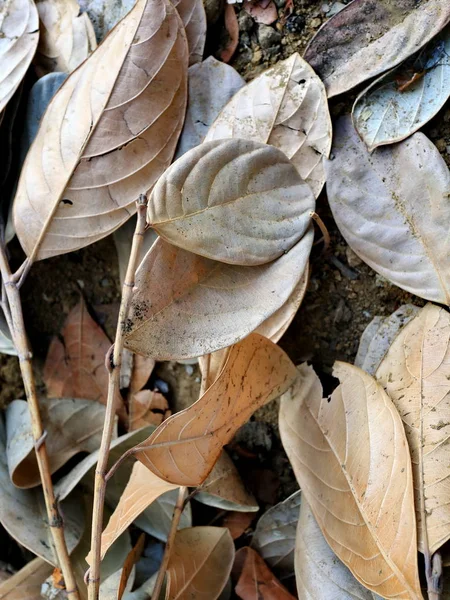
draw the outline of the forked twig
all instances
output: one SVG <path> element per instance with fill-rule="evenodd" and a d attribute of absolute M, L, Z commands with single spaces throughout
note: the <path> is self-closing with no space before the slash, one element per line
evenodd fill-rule
<path fill-rule="evenodd" d="M 134 283 L 135 273 L 145 230 L 147 197 L 142 194 L 137 202 L 137 222 L 123 288 L 115 339 L 110 358 L 107 366 L 109 373 L 108 391 L 104 425 L 97 466 L 95 474 L 91 544 L 91 554 L 92 558 L 88 578 L 88 600 L 99 600 L 101 549 L 101 541 L 106 483 L 106 472 L 115 416 L 115 400 L 120 388 L 120 370 L 126 322 L 128 316 Z"/>

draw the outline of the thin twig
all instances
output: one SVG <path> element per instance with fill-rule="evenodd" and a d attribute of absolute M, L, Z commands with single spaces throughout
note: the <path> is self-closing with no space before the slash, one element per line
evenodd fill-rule
<path fill-rule="evenodd" d="M 180 487 L 177 502 L 174 509 L 170 531 L 168 536 L 162 561 L 159 570 L 152 596 L 152 600 L 158 600 L 160 595 L 170 558 L 170 557 L 174 543 L 175 537 L 183 510 L 184 510 L 188 487 Z"/>
<path fill-rule="evenodd" d="M 146 222 L 147 197 L 142 194 L 137 202 L 137 222 L 123 288 L 115 339 L 111 357 L 107 366 L 109 373 L 107 403 L 102 437 L 95 477 L 91 545 L 92 564 L 89 570 L 88 583 L 88 600 L 98 600 L 99 596 L 101 552 L 101 541 L 106 483 L 106 472 L 115 416 L 116 398 L 120 388 L 120 371 L 125 329 L 134 285 L 135 272 L 140 254 Z"/>
<path fill-rule="evenodd" d="M 310 213 L 310 217 L 315 221 L 319 228 L 321 232 L 323 237 L 324 247 L 321 253 L 325 253 L 328 249 L 330 245 L 331 239 L 330 241 L 330 236 L 328 230 L 319 215 L 316 212 L 312 211 Z M 318 240 L 319 243 L 322 240 Z"/>
<path fill-rule="evenodd" d="M 50 529 L 54 546 L 54 551 L 65 582 L 67 597 L 71 600 L 78 600 L 79 596 L 75 579 L 70 562 L 69 554 L 64 536 L 63 520 L 59 513 L 57 500 L 54 493 L 45 441 L 46 433 L 43 427 L 40 412 L 31 360 L 32 356 L 28 342 L 24 323 L 22 307 L 18 285 L 10 268 L 4 243 L 0 241 L 0 268 L 4 289 L 2 296 L 2 304 L 10 326 L 13 342 L 17 351 L 20 364 L 20 368 L 31 418 L 32 432 L 37 462 L 40 475 Z"/>

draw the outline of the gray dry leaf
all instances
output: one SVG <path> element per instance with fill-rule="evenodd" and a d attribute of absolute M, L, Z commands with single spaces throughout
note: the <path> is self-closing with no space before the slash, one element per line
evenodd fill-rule
<path fill-rule="evenodd" d="M 424 125 L 442 108 L 450 95 L 450 29 L 448 26 L 441 36 L 433 40 L 417 55 L 376 80 L 357 97 L 352 110 L 352 118 L 355 127 L 370 151 L 382 145 L 391 144 L 405 139 Z M 417 81 L 407 84 L 415 74 L 422 74 Z M 403 85 L 409 86 L 403 89 Z"/>
<path fill-rule="evenodd" d="M 308 45 L 304 56 L 323 80 L 329 97 L 335 96 L 351 89 L 364 81 L 382 73 L 400 63 L 416 52 L 443 29 L 450 19 L 450 3 L 446 0 L 426 0 L 419 2 L 415 0 L 355 0 L 324 24 Z"/>
<path fill-rule="evenodd" d="M 33 0 L 9 0 L 1 3 L 0 10 L 0 115 L 24 77 L 36 51 L 39 35 L 39 22 L 37 9 Z"/>
<path fill-rule="evenodd" d="M 258 521 L 252 540 L 251 545 L 270 567 L 280 580 L 294 575 L 294 555 L 297 525 L 299 518 L 299 514 L 301 499 L 301 492 L 297 491 L 285 500 L 274 506 L 264 513 Z"/>
<path fill-rule="evenodd" d="M 95 49 L 97 45 L 94 29 L 87 13 L 80 13 L 80 8 L 76 0 L 36 0 L 36 5 L 38 10 L 40 22 L 40 39 L 34 63 L 39 76 L 52 72 L 59 72 L 70 73 L 78 67 Z"/>
<path fill-rule="evenodd" d="M 392 343 L 401 330 L 421 309 L 413 304 L 401 305 L 394 313 L 386 317 L 375 316 L 366 328 L 362 334 L 354 364 L 365 371 L 369 374 L 375 376 L 376 371 Z"/>
<path fill-rule="evenodd" d="M 141 193 L 149 193 L 158 178 L 171 161 L 183 122 L 187 91 L 187 45 L 181 20 L 169 0 L 137 0 L 136 5 L 89 58 L 68 78 L 50 103 L 23 167 L 14 203 L 14 223 L 19 240 L 29 258 L 40 259 L 76 250 L 104 237 L 116 229 L 135 212 L 135 202 Z"/>
<path fill-rule="evenodd" d="M 330 547 L 364 586 L 385 598 L 412 600 L 422 599 L 418 574 L 416 528 L 411 461 L 406 438 L 400 417 L 394 405 L 382 388 L 372 377 L 352 365 L 336 362 L 332 374 L 340 380 L 340 384 L 329 398 L 323 398 L 321 383 L 312 368 L 303 363 L 298 369 L 298 377 L 294 385 L 281 399 L 279 425 L 282 442 L 293 468 L 304 497 L 308 502 Z"/>
<path fill-rule="evenodd" d="M 189 90 L 186 116 L 176 152 L 175 159 L 177 159 L 189 150 L 202 143 L 210 127 L 222 109 L 235 93 L 245 85 L 245 81 L 234 68 L 209 56 L 206 60 L 189 68 L 188 75 L 188 86 Z"/>
<path fill-rule="evenodd" d="M 41 600 L 41 586 L 48 576 L 50 576 L 53 570 L 52 566 L 40 558 L 35 558 L 24 566 L 23 568 L 0 584 L 0 600 Z"/>
<path fill-rule="evenodd" d="M 450 424 L 450 314 L 445 310 L 429 303 L 406 325 L 395 339 L 375 375 L 392 399 L 403 420 L 412 458 L 419 547 L 423 553 L 428 546 L 431 555 L 450 538 L 450 506 L 448 500 L 448 489 L 450 482 L 449 454 Z"/>
<path fill-rule="evenodd" d="M 448 232 L 450 225 L 450 172 L 445 162 L 434 145 L 422 133 L 418 133 L 398 144 L 377 149 L 373 154 L 369 154 L 353 127 L 350 117 L 338 120 L 335 129 L 335 138 L 332 153 L 335 158 L 327 163 L 327 190 L 330 206 L 339 229 L 349 245 L 369 266 L 398 286 L 420 297 L 448 305 L 450 301 L 450 278 L 448 266 L 450 243 Z"/>
<path fill-rule="evenodd" d="M 313 231 L 311 227 L 299 242 L 288 252 L 280 258 L 268 264 L 249 268 L 213 261 L 175 247 L 160 238 L 141 263 L 136 276 L 136 285 L 133 295 L 128 330 L 125 336 L 125 346 L 133 351 L 159 360 L 191 358 L 211 353 L 236 343 L 252 332 L 281 307 L 289 298 L 299 282 L 306 267 L 313 239 Z M 154 285 L 154 281 L 163 281 L 164 285 Z"/>
<path fill-rule="evenodd" d="M 297 171 L 283 152 L 272 146 L 250 140 L 232 139 L 206 142 L 190 150 L 169 167 L 156 184 L 149 200 L 147 218 L 148 222 L 162 238 L 180 248 L 208 258 L 226 263 L 247 266 L 261 265 L 279 258 L 304 236 L 311 222 L 311 213 L 315 207 L 315 200 L 308 185 L 302 180 Z"/>
<path fill-rule="evenodd" d="M 205 141 L 227 138 L 243 138 L 263 142 L 277 147 L 285 153 L 297 169 L 301 176 L 310 186 L 316 198 L 319 194 L 325 181 L 323 157 L 328 157 L 331 146 L 332 128 L 324 86 L 312 68 L 296 53 L 260 75 L 239 91 L 235 95 L 222 111 L 210 129 Z"/>
<path fill-rule="evenodd" d="M 113 233 L 113 237 L 117 253 L 119 268 L 120 281 L 122 286 L 125 279 L 126 272 L 130 255 L 133 238 L 136 227 L 136 217 L 132 217 Z M 141 262 L 158 237 L 157 233 L 152 229 L 150 228 L 145 231 L 139 257 L 139 263 Z"/>

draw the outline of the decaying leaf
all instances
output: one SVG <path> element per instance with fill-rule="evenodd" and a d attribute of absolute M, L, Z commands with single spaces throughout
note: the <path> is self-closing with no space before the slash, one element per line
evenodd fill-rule
<path fill-rule="evenodd" d="M 70 73 L 78 67 L 91 53 L 97 45 L 94 29 L 87 13 L 80 13 L 80 8 L 76 0 L 35 0 L 40 20 L 40 38 L 35 60 L 36 69 L 40 77 L 50 72 L 59 72 Z"/>
<path fill-rule="evenodd" d="M 203 3 L 203 0 L 174 0 L 173 4 L 176 8 L 182 20 L 184 25 L 189 48 L 189 66 L 202 61 L 206 37 L 207 28 L 206 15 Z"/>
<path fill-rule="evenodd" d="M 31 62 L 36 51 L 39 35 L 39 25 L 38 14 L 34 0 L 11 0 L 2 2 L 0 6 L 0 37 L 1 41 L 0 52 L 0 115 L 20 84 Z"/>
<path fill-rule="evenodd" d="M 337 122 L 333 152 L 334 160 L 327 162 L 327 190 L 330 206 L 339 229 L 349 245 L 369 266 L 400 287 L 423 298 L 446 304 L 450 303 L 448 258 L 449 250 L 450 204 L 447 200 L 450 189 L 450 171 L 435 146 L 420 132 L 396 145 L 380 148 L 371 156 L 347 117 Z"/>
<path fill-rule="evenodd" d="M 309 227 L 315 204 L 310 188 L 303 180 L 283 152 L 272 146 L 249 140 L 232 139 L 206 142 L 190 150 L 169 167 L 156 184 L 149 201 L 147 220 L 165 240 L 183 249 L 208 258 L 231 264 L 248 266 L 265 264 L 278 258 L 303 237 Z"/>
<path fill-rule="evenodd" d="M 167 585 L 166 600 L 179 600 L 190 598 L 198 600 L 216 600 L 227 583 L 231 570 L 235 553 L 233 541 L 228 530 L 224 528 L 214 527 L 195 527 L 182 530 L 177 532 L 167 570 Z"/>
<path fill-rule="evenodd" d="M 173 156 L 183 120 L 186 101 L 187 45 L 181 20 L 169 0 L 138 0 L 133 8 L 97 49 L 65 82 L 51 102 L 41 122 L 41 126 L 23 167 L 14 203 L 14 221 L 18 237 L 29 259 L 41 259 L 76 250 L 102 238 L 116 229 L 135 211 L 135 202 L 140 194 L 149 192 Z"/>
<path fill-rule="evenodd" d="M 444 0 L 428 0 L 418 3 L 414 0 L 399 0 L 393 3 L 389 0 L 355 0 L 326 22 L 310 42 L 305 52 L 305 58 L 323 79 L 329 98 L 351 89 L 360 83 L 385 71 L 399 64 L 422 47 L 442 29 L 450 21 L 450 5 Z"/>
<path fill-rule="evenodd" d="M 299 516 L 301 492 L 297 491 L 287 499 L 271 508 L 261 516 L 256 526 L 251 545 L 277 575 L 281 578 L 292 576 L 294 572 L 294 555 L 297 525 Z"/>
<path fill-rule="evenodd" d="M 276 146 L 285 153 L 297 169 L 301 176 L 310 186 L 317 198 L 325 181 L 323 157 L 328 157 L 331 146 L 332 128 L 324 86 L 312 68 L 296 53 L 263 73 L 238 92 L 224 108 L 206 136 L 206 141 L 233 137 L 254 140 Z"/>
<path fill-rule="evenodd" d="M 446 28 L 445 33 L 429 43 L 424 50 L 417 55 L 376 80 L 358 96 L 352 110 L 352 118 L 355 127 L 370 151 L 380 146 L 400 141 L 409 136 L 428 122 L 444 105 L 450 95 L 450 29 Z"/>
<path fill-rule="evenodd" d="M 239 26 L 236 14 L 233 5 L 226 4 L 224 12 L 224 22 L 225 28 L 228 34 L 228 39 L 225 45 L 220 52 L 220 58 L 224 63 L 228 63 L 234 55 L 239 43 Z"/>
<path fill-rule="evenodd" d="M 144 442 L 135 447 L 134 454 L 145 466 L 163 479 L 174 484 L 189 486 L 197 486 L 203 483 L 211 471 L 223 448 L 232 438 L 239 427 L 244 424 L 255 410 L 284 392 L 295 378 L 295 368 L 285 353 L 279 347 L 258 334 L 252 334 L 231 349 L 226 363 L 217 380 L 198 401 L 186 409 L 170 417 Z"/>
<path fill-rule="evenodd" d="M 0 584 L 0 600 L 41 600 L 41 586 L 45 580 L 53 572 L 53 567 L 40 558 L 36 558 L 28 563 L 19 571 L 5 581 Z"/>
<path fill-rule="evenodd" d="M 139 537 L 135 545 L 129 553 L 126 558 L 124 562 L 121 574 L 117 596 L 117 600 L 121 600 L 128 586 L 132 587 L 132 582 L 130 586 L 129 578 L 136 562 L 137 562 L 141 555 L 144 549 L 145 539 L 145 534 L 142 533 Z"/>
<path fill-rule="evenodd" d="M 402 418 L 408 440 L 412 458 L 419 547 L 422 552 L 428 547 L 431 555 L 450 538 L 450 506 L 448 502 L 448 488 L 450 480 L 450 473 L 447 450 L 450 439 L 450 422 L 448 417 L 450 408 L 450 319 L 448 311 L 428 303 L 400 332 L 389 349 L 375 375 L 391 397 Z"/>
<path fill-rule="evenodd" d="M 135 430 L 148 425 L 159 425 L 167 418 L 171 415 L 167 399 L 159 392 L 145 389 L 130 395 L 128 407 L 129 415 L 129 431 Z"/>
<path fill-rule="evenodd" d="M 125 342 L 126 347 L 136 352 L 159 360 L 188 358 L 205 355 L 234 344 L 253 331 L 282 306 L 289 298 L 302 276 L 308 260 L 313 238 L 313 230 L 309 229 L 300 241 L 287 253 L 272 263 L 249 268 L 213 261 L 175 247 L 161 239 L 156 242 L 138 269 Z M 154 285 L 158 281 L 164 281 L 164 285 Z"/>
<path fill-rule="evenodd" d="M 235 540 L 242 536 L 249 527 L 252 522 L 255 518 L 254 512 L 231 511 L 226 514 L 223 520 L 223 526 L 227 528 L 230 532 L 232 539 Z"/>
<path fill-rule="evenodd" d="M 189 68 L 188 75 L 188 84 L 189 90 L 186 116 L 175 156 L 176 160 L 189 150 L 203 142 L 210 127 L 217 117 L 222 109 L 235 93 L 245 85 L 245 81 L 234 68 L 210 56 L 206 60 Z"/>
<path fill-rule="evenodd" d="M 334 554 L 323 535 L 306 500 L 304 498 L 301 504 L 297 532 L 295 552 L 295 571 L 298 595 L 303 600 L 361 600 L 376 600 L 381 598 L 367 589 L 356 580 L 348 569 Z"/>
<path fill-rule="evenodd" d="M 256 551 L 248 547 L 244 547 L 239 550 L 235 558 L 243 561 L 243 567 L 235 589 L 237 596 L 243 600 L 296 600 L 288 591 L 276 578 Z"/>
<path fill-rule="evenodd" d="M 418 575 L 416 529 L 411 461 L 406 438 L 400 418 L 392 402 L 379 384 L 369 375 L 352 365 L 337 362 L 332 373 L 342 382 L 328 399 L 323 399 L 321 384 L 313 369 L 305 364 L 298 368 L 299 375 L 294 385 L 281 399 L 279 427 L 282 441 L 304 496 L 307 500 L 330 547 L 364 586 L 385 598 L 422 599 Z"/>

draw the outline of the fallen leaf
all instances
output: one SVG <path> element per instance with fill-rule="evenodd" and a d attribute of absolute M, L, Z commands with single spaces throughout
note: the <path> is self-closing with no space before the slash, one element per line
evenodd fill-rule
<path fill-rule="evenodd" d="M 446 446 L 450 439 L 450 423 L 448 417 L 450 405 L 450 315 L 443 309 L 428 303 L 400 332 L 393 342 L 376 373 L 377 379 L 385 388 L 394 403 L 402 418 L 409 444 L 412 459 L 419 548 L 423 553 L 428 546 L 431 555 L 450 538 L 450 508 L 447 491 L 450 479 Z"/>
<path fill-rule="evenodd" d="M 376 371 L 392 343 L 402 329 L 420 310 L 417 306 L 410 304 L 400 306 L 394 313 L 386 317 L 377 316 L 373 318 L 362 334 L 354 364 L 362 369 L 371 375 L 375 376 Z"/>
<path fill-rule="evenodd" d="M 450 28 L 446 28 L 443 35 L 433 40 L 419 53 L 404 63 L 377 79 L 357 97 L 352 110 L 353 124 L 371 153 L 377 147 L 403 140 L 425 125 L 444 105 L 450 95 Z"/>
<path fill-rule="evenodd" d="M 183 22 L 188 42 L 189 50 L 189 66 L 197 63 L 201 63 L 203 57 L 207 28 L 206 15 L 203 3 L 203 0 L 174 0 L 173 4 L 176 8 Z"/>
<path fill-rule="evenodd" d="M 94 400 L 106 405 L 108 386 L 108 372 L 105 366 L 105 358 L 111 347 L 111 342 L 101 328 L 88 313 L 85 301 L 81 296 L 80 301 L 71 311 L 67 317 L 61 332 L 62 342 L 59 337 L 54 337 L 50 345 L 45 363 L 43 376 L 49 398 L 59 398 L 68 397 Z M 116 411 L 124 418 L 125 412 L 122 399 L 119 393 L 116 399 Z"/>
<path fill-rule="evenodd" d="M 39 77 L 51 72 L 57 72 L 70 73 L 78 67 L 91 53 L 97 46 L 94 29 L 87 13 L 80 13 L 80 8 L 76 0 L 35 0 L 40 20 L 40 38 L 34 63 Z"/>
<path fill-rule="evenodd" d="M 245 81 L 234 68 L 209 56 L 206 60 L 190 67 L 188 73 L 188 100 L 186 116 L 175 156 L 175 160 L 191 149 L 202 143 L 210 127 L 222 109 L 237 91 L 245 85 Z"/>
<path fill-rule="evenodd" d="M 159 360 L 188 358 L 205 355 L 236 343 L 253 331 L 285 303 L 300 280 L 307 263 L 313 239 L 313 232 L 311 228 L 292 249 L 280 258 L 269 264 L 249 268 L 212 261 L 177 248 L 159 239 L 141 264 L 136 275 L 136 284 L 132 299 L 127 331 L 125 335 L 125 346 L 133 351 Z M 162 281 L 165 285 L 154 285 Z"/>
<path fill-rule="evenodd" d="M 145 534 L 141 534 L 138 539 L 135 545 L 129 553 L 126 558 L 124 562 L 121 574 L 117 596 L 117 600 L 121 600 L 126 590 L 127 585 L 132 569 L 133 571 L 134 566 L 140 557 L 144 549 L 145 539 Z"/>
<path fill-rule="evenodd" d="M 243 7 L 246 12 L 258 23 L 261 23 L 266 25 L 270 25 L 278 19 L 278 13 L 277 8 L 273 0 L 267 2 L 259 0 L 244 0 Z"/>
<path fill-rule="evenodd" d="M 17 352 L 14 345 L 12 341 L 11 334 L 8 326 L 6 320 L 2 311 L 0 311 L 0 353 L 10 355 L 17 356 Z"/>
<path fill-rule="evenodd" d="M 421 48 L 442 29 L 450 21 L 450 5 L 444 0 L 427 0 L 418 4 L 415 0 L 403 0 L 393 3 L 389 0 L 355 0 L 326 22 L 313 38 L 306 49 L 304 56 L 324 82 L 329 98 L 349 90 L 361 83 L 399 64 Z"/>
<path fill-rule="evenodd" d="M 406 438 L 400 418 L 392 402 L 382 388 L 371 376 L 349 364 L 336 362 L 332 374 L 342 382 L 328 399 L 323 399 L 321 384 L 313 369 L 305 364 L 298 368 L 298 377 L 294 385 L 281 399 L 279 425 L 281 438 L 299 484 L 330 547 L 364 586 L 385 598 L 421 599 L 417 560 L 416 529 L 411 462 Z"/>
<path fill-rule="evenodd" d="M 39 25 L 37 9 L 33 0 L 10 0 L 0 5 L 0 38 L 2 42 L 0 50 L 0 113 L 1 113 L 22 81 L 36 51 L 39 35 Z"/>
<path fill-rule="evenodd" d="M 41 416 L 46 433 L 46 446 L 50 471 L 52 475 L 72 457 L 81 452 L 94 452 L 100 445 L 105 415 L 105 407 L 89 400 L 62 398 L 53 399 L 41 398 L 39 402 Z M 40 485 L 41 481 L 35 454 L 31 420 L 27 402 L 20 400 L 14 400 L 6 408 L 7 458 L 9 473 L 12 481 L 18 488 L 30 488 Z"/>
<path fill-rule="evenodd" d="M 276 578 L 256 551 L 249 547 L 244 547 L 239 550 L 236 557 L 243 561 L 243 568 L 235 589 L 237 596 L 243 600 L 296 600 L 288 591 Z"/>
<path fill-rule="evenodd" d="M 76 250 L 104 237 L 119 227 L 135 210 L 135 202 L 141 193 L 149 193 L 158 178 L 171 161 L 181 129 L 186 101 L 187 45 L 179 17 L 169 0 L 138 0 L 134 7 L 84 63 L 70 75 L 51 102 L 41 122 L 39 131 L 23 167 L 14 203 L 14 221 L 18 237 L 28 257 L 40 259 Z"/>
<path fill-rule="evenodd" d="M 309 184 L 315 196 L 319 195 L 325 181 L 323 157 L 328 157 L 331 146 L 332 128 L 324 86 L 312 69 L 298 54 L 295 53 L 287 59 L 280 62 L 257 77 L 234 95 L 213 124 L 206 137 L 206 141 L 228 138 L 243 138 L 273 145 L 283 151 L 295 166 L 303 179 Z"/>
<path fill-rule="evenodd" d="M 142 390 L 129 396 L 129 432 L 148 425 L 159 425 L 167 418 L 171 415 L 167 400 L 160 392 L 148 390 Z"/>
<path fill-rule="evenodd" d="M 344 564 L 339 560 L 331 549 L 323 535 L 306 500 L 302 499 L 297 530 L 295 553 L 295 571 L 298 595 L 303 600 L 361 600 L 376 600 L 381 598 L 367 589 L 356 580 Z"/>
<path fill-rule="evenodd" d="M 450 303 L 449 280 L 447 261 L 449 251 L 450 203 L 443 200 L 450 191 L 450 171 L 435 146 L 420 132 L 396 145 L 380 148 L 371 156 L 354 129 L 349 118 L 338 120 L 335 130 L 335 139 L 332 152 L 335 159 L 327 163 L 327 192 L 330 206 L 339 229 L 349 245 L 372 268 L 398 286 L 420 297 L 445 304 Z"/>
<path fill-rule="evenodd" d="M 297 522 L 298 524 L 301 496 L 301 492 L 297 491 L 285 500 L 271 508 L 262 515 L 256 526 L 251 545 L 275 573 L 282 579 L 294 575 L 294 556 Z"/>
<path fill-rule="evenodd" d="M 136 217 L 134 216 L 113 232 L 113 237 L 117 253 L 121 286 L 123 286 L 130 255 L 133 238 L 136 227 Z M 158 236 L 154 230 L 150 228 L 144 232 L 142 245 L 140 250 L 138 262 L 141 262 L 145 255 L 155 242 Z"/>
<path fill-rule="evenodd" d="M 205 257 L 227 263 L 246 266 L 264 264 L 279 258 L 304 236 L 310 224 L 315 202 L 309 186 L 302 180 L 297 171 L 282 151 L 272 146 L 249 140 L 232 139 L 205 142 L 190 150 L 169 167 L 156 184 L 149 201 L 147 219 L 150 225 L 167 241 L 183 249 Z"/>
<path fill-rule="evenodd" d="M 254 512 L 245 512 L 233 511 L 226 514 L 223 520 L 223 526 L 227 528 L 230 532 L 232 539 L 235 540 L 242 536 L 249 527 L 252 522 L 255 518 Z"/>
<path fill-rule="evenodd" d="M 228 530 L 224 528 L 212 527 L 195 527 L 178 531 L 175 538 L 167 570 L 167 585 L 166 600 L 182 600 L 190 598 L 209 600 L 216 600 L 228 581 L 235 554 L 234 545 Z"/>
<path fill-rule="evenodd" d="M 226 4 L 224 11 L 224 24 L 228 35 L 228 39 L 226 43 L 219 53 L 219 57 L 224 63 L 228 63 L 234 55 L 239 43 L 239 26 L 236 14 L 233 5 Z"/>
<path fill-rule="evenodd" d="M 133 455 L 149 469 L 165 480 L 175 484 L 187 486 L 197 486 L 203 483 L 211 471 L 221 452 L 224 445 L 230 441 L 239 427 L 244 424 L 255 410 L 278 396 L 286 390 L 295 378 L 295 368 L 287 356 L 279 347 L 258 334 L 252 334 L 231 349 L 228 359 L 217 380 L 197 402 L 163 422 L 148 439 L 135 447 Z"/>
<path fill-rule="evenodd" d="M 133 355 L 133 366 L 130 384 L 130 393 L 135 393 L 140 391 L 148 381 L 153 371 L 156 361 L 153 359 L 137 354 Z"/>
<path fill-rule="evenodd" d="M 45 580 L 53 572 L 53 567 L 40 558 L 36 558 L 27 564 L 19 571 L 0 584 L 0 599 L 5 600 L 41 600 L 41 586 Z"/>
<path fill-rule="evenodd" d="M 231 345 L 227 347 L 204 356 L 200 356 L 198 359 L 198 363 L 202 378 L 200 391 L 200 395 L 203 395 L 208 388 L 215 382 L 225 363 L 228 358 L 229 353 L 231 349 Z M 261 331 L 257 333 L 264 335 Z M 269 337 L 268 335 L 263 337 Z"/>

